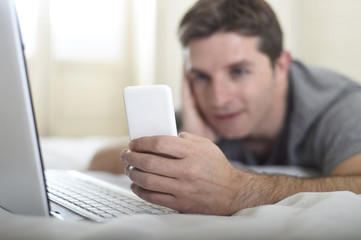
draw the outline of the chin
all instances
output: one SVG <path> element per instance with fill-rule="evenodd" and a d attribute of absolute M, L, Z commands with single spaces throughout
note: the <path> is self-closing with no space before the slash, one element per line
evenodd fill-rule
<path fill-rule="evenodd" d="M 248 135 L 248 134 L 244 132 L 229 131 L 227 132 L 223 132 L 222 134 L 222 131 L 219 135 L 223 138 L 230 140 L 235 139 L 242 139 L 247 137 Z"/>

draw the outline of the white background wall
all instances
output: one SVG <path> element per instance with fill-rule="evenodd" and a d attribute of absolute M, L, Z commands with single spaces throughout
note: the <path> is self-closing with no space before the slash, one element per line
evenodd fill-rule
<path fill-rule="evenodd" d="M 268 2 L 272 5 L 278 15 L 285 32 L 285 48 L 291 51 L 292 55 L 309 63 L 333 69 L 352 77 L 356 80 L 361 82 L 361 45 L 361 16 L 360 12 L 361 8 L 361 1 L 357 0 L 269 0 Z"/>
<path fill-rule="evenodd" d="M 176 32 L 180 18 L 195 0 L 16 0 L 21 26 L 23 33 L 39 129 L 42 136 L 126 135 L 127 130 L 122 99 L 122 89 L 129 85 L 161 83 L 170 85 L 173 91 L 175 105 L 180 106 L 180 88 L 182 69 L 181 51 Z M 361 81 L 361 13 L 361 0 L 268 0 L 278 16 L 285 33 L 285 48 L 291 51 L 294 57 L 316 65 L 332 68 Z"/>

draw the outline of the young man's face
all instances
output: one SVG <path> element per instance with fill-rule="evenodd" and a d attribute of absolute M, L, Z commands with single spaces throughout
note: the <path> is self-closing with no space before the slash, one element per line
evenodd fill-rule
<path fill-rule="evenodd" d="M 219 32 L 208 37 L 192 40 L 189 45 L 189 54 L 186 60 L 186 75 L 189 80 L 198 109 L 206 121 L 216 132 L 219 136 L 231 139 L 234 138 L 241 138 L 262 135 L 262 131 L 267 131 L 266 127 L 275 106 L 279 87 L 280 85 L 275 77 L 275 73 L 271 65 L 269 58 L 258 50 L 258 46 L 259 38 L 244 36 L 234 33 L 225 33 Z"/>

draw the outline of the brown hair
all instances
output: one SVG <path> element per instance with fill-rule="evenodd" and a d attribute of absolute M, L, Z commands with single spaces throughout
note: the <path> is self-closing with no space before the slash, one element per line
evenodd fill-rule
<path fill-rule="evenodd" d="M 282 31 L 276 16 L 270 6 L 263 0 L 200 0 L 191 7 L 180 22 L 178 34 L 183 47 L 187 47 L 190 41 L 198 38 L 207 37 L 219 31 L 228 32 L 236 32 L 242 35 L 249 36 L 255 36 L 260 38 L 258 49 L 270 58 L 272 65 L 279 56 L 283 48 Z"/>

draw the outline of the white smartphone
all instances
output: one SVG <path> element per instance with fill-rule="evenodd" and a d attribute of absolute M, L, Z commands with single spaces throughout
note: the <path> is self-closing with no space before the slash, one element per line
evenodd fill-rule
<path fill-rule="evenodd" d="M 172 97 L 172 93 L 170 87 L 165 85 L 148 85 L 146 86 L 129 86 L 124 89 L 123 93 L 130 140 L 145 136 L 166 135 L 177 136 L 177 129 L 176 125 L 175 114 Z"/>

